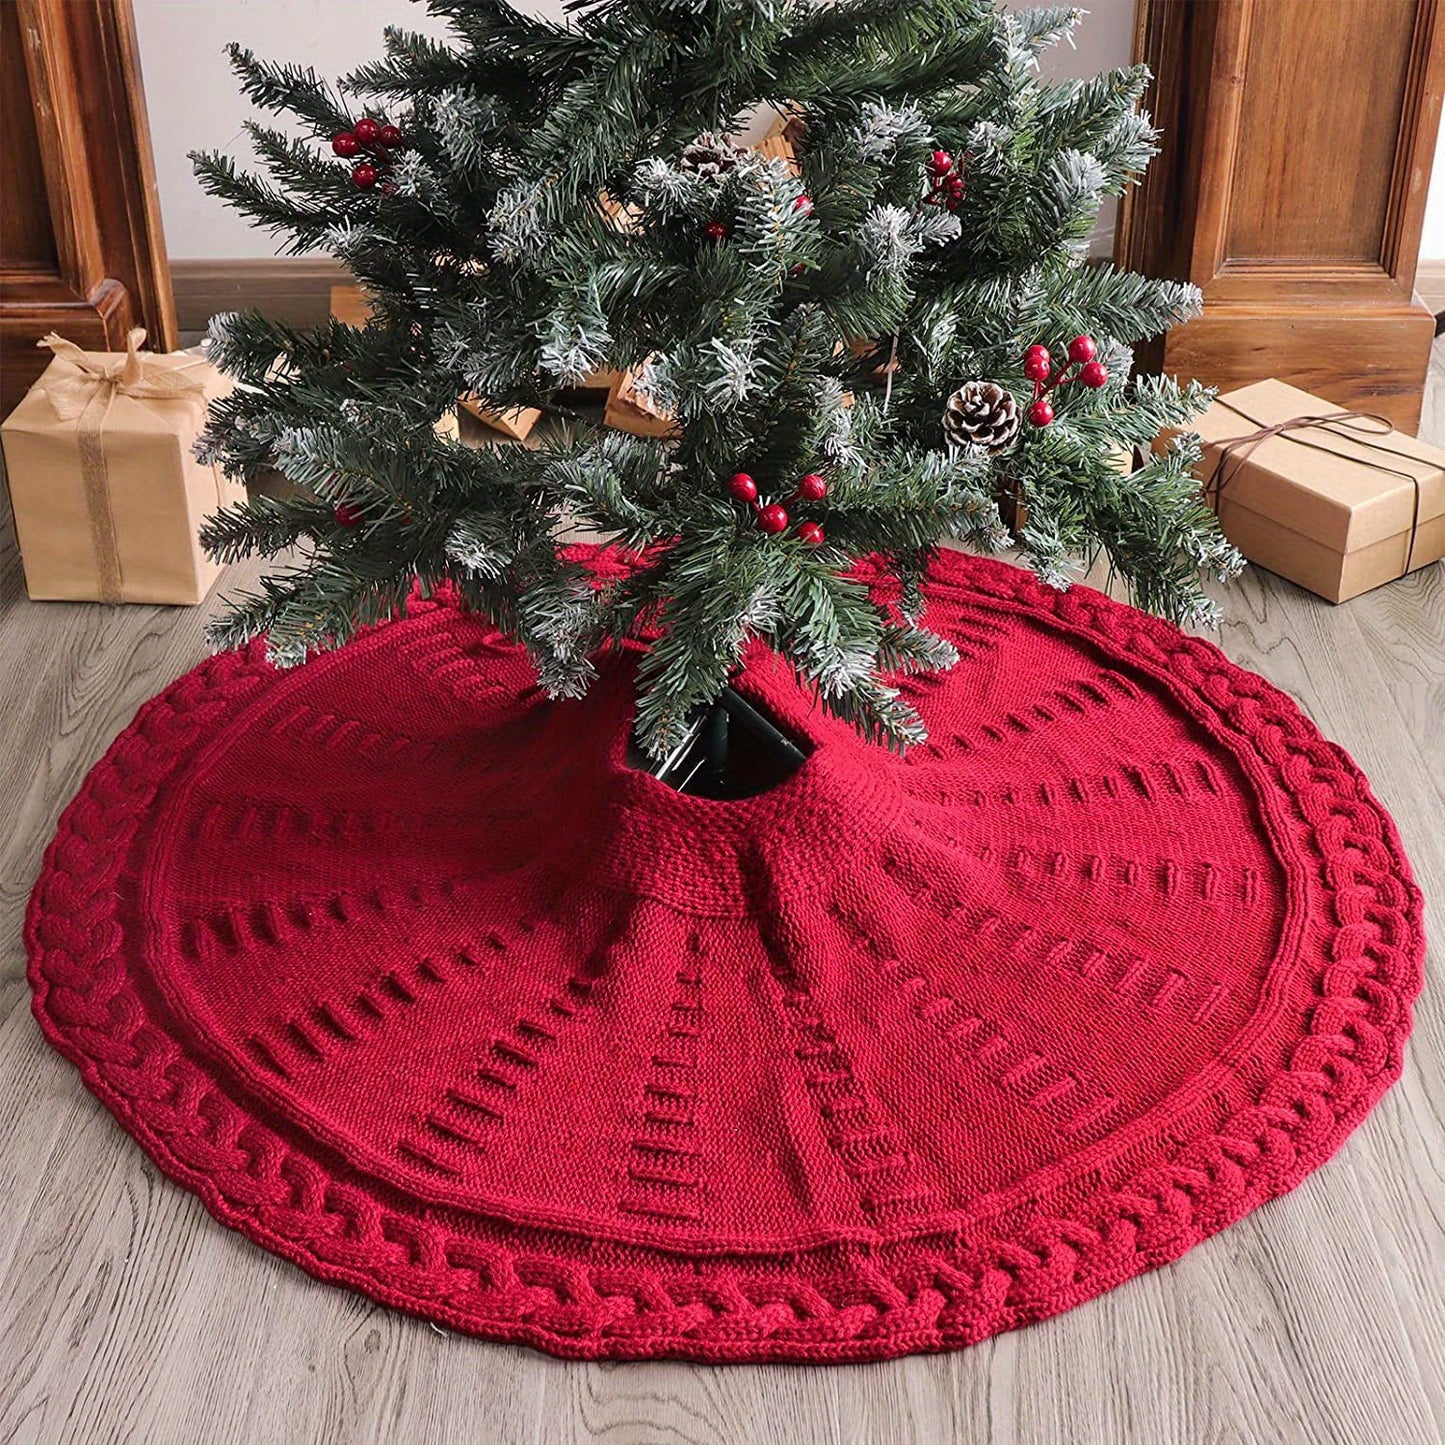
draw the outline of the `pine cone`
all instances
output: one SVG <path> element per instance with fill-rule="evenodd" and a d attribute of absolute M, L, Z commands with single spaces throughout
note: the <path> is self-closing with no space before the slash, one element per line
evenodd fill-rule
<path fill-rule="evenodd" d="M 1020 416 L 1016 400 L 1006 388 L 994 382 L 969 381 L 947 398 L 943 420 L 943 429 L 948 440 L 956 445 L 972 444 L 993 452 L 1003 451 L 1014 439 L 1020 428 Z"/>
<path fill-rule="evenodd" d="M 716 178 L 734 169 L 738 164 L 740 159 L 748 153 L 746 148 L 734 145 L 725 139 L 720 139 L 709 133 L 704 133 L 684 148 L 680 160 L 680 168 L 708 178 Z"/>

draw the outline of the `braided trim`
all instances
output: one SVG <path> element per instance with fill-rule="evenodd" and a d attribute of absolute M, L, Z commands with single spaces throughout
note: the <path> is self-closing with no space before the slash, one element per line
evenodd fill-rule
<path fill-rule="evenodd" d="M 45 1034 L 167 1175 L 199 1194 L 215 1217 L 321 1279 L 348 1285 L 376 1300 L 473 1333 L 579 1358 L 680 1356 L 705 1361 L 874 1359 L 961 1346 L 1071 1307 L 1169 1260 L 1290 1187 L 1330 1156 L 1399 1074 L 1423 957 L 1422 906 L 1393 826 L 1348 755 L 1324 739 L 1288 698 L 1205 643 L 1082 587 L 1060 595 L 1006 565 L 954 554 L 936 564 L 933 590 L 1046 614 L 1206 705 L 1298 807 L 1336 924 L 1305 1033 L 1254 1102 L 1074 1218 L 1035 1217 L 1010 1238 L 917 1240 L 868 1254 L 843 1248 L 771 1261 L 719 1259 L 692 1266 L 665 1259 L 599 1265 L 574 1241 L 471 1219 L 465 1230 L 430 1212 L 418 1215 L 346 1181 L 242 1110 L 152 1019 L 124 964 L 115 886 L 147 813 L 172 768 L 271 675 L 258 650 L 211 658 L 143 707 L 63 814 L 30 903 L 25 927 L 36 1015 Z"/>

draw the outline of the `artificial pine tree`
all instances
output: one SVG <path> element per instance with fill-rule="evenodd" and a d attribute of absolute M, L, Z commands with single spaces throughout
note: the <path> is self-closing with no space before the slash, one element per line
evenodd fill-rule
<path fill-rule="evenodd" d="M 283 675 L 248 647 L 207 660 L 143 709 L 65 810 L 26 917 L 37 1018 L 164 1172 L 201 1194 L 213 1215 L 310 1272 L 455 1329 L 577 1357 L 835 1363 L 962 1347 L 1077 1305 L 1195 1244 L 1327 1160 L 1399 1071 L 1423 958 L 1420 901 L 1392 825 L 1356 768 L 1283 695 L 1178 628 L 1082 588 L 1066 596 L 996 560 L 929 553 L 951 531 L 993 547 L 1008 504 L 1024 557 L 1061 586 L 1075 558 L 1103 551 L 1149 607 L 1186 619 L 1205 615 L 1196 569 L 1235 563 L 1200 504 L 1183 449 L 1122 475 L 1117 452 L 1191 416 L 1203 393 L 1128 376 L 1128 342 L 1189 314 L 1194 293 L 1081 262 L 1094 206 L 1148 155 L 1138 71 L 1042 90 L 1033 57 L 1073 15 L 1000 16 L 979 0 L 604 0 L 563 30 L 491 0 L 446 0 L 454 46 L 402 35 L 338 97 L 309 74 L 237 58 L 253 96 L 302 116 L 319 144 L 257 130 L 270 182 L 203 159 L 206 180 L 302 245 L 330 244 L 372 292 L 370 323 L 298 335 L 253 315 L 222 320 L 213 348 L 240 384 L 213 416 L 207 448 L 240 475 L 278 463 L 302 496 L 252 501 L 212 529 L 220 554 L 301 552 L 217 632 L 224 643 L 262 632 L 283 664 L 411 606 L 355 646 Z M 636 686 L 641 741 L 655 753 L 730 716 L 785 730 L 774 756 L 674 788 L 626 752 Z M 676 434 L 650 440 L 603 430 L 569 409 L 568 385 L 598 367 L 626 368 Z M 492 410 L 545 405 L 537 446 L 461 447 L 432 428 L 464 391 Z M 728 138 L 759 99 L 788 114 L 798 165 L 745 153 Z M 557 545 L 576 520 L 618 540 L 615 553 Z M 925 718 L 934 736 L 899 759 L 859 738 L 916 739 Z M 525 642 L 547 689 L 588 698 L 549 704 L 525 655 L 476 612 Z"/>
<path fill-rule="evenodd" d="M 202 183 L 301 250 L 324 247 L 348 265 L 372 298 L 370 321 L 301 332 L 248 312 L 216 318 L 210 354 L 239 384 L 213 411 L 203 448 L 237 478 L 278 466 L 302 495 L 254 498 L 211 524 L 206 543 L 222 559 L 298 552 L 214 628 L 219 646 L 266 635 L 272 660 L 293 665 L 442 585 L 525 645 L 549 694 L 583 694 L 610 646 L 630 635 L 651 640 L 638 672 L 638 738 L 651 755 L 665 755 L 730 680 L 752 638 L 776 650 L 829 710 L 896 747 L 922 739 L 921 723 L 892 683 L 900 672 L 949 668 L 957 654 L 923 625 L 923 586 L 932 550 L 949 535 L 992 550 L 1008 544 L 998 499 L 1026 501 L 1020 556 L 1056 587 L 1102 553 L 1141 606 L 1190 624 L 1212 616 L 1198 574 L 1239 566 L 1199 497 L 1186 445 L 1121 475 L 1116 454 L 1188 422 L 1208 399 L 1204 389 L 1131 373 L 1130 344 L 1190 317 L 1196 291 L 1084 261 L 1099 203 L 1138 175 L 1154 149 L 1140 66 L 1052 86 L 1039 82 L 1036 59 L 1081 19 L 1073 8 L 1006 14 L 979 0 L 581 0 L 565 27 L 523 14 L 501 0 L 426 0 L 453 28 L 450 43 L 390 29 L 384 57 L 332 89 L 311 71 L 232 51 L 246 93 L 263 108 L 298 118 L 305 135 L 250 127 L 267 179 L 214 154 L 195 157 Z M 676 420 L 674 436 L 655 440 L 605 432 L 569 403 L 569 392 L 596 368 L 636 370 L 642 392 Z M 542 406 L 557 420 L 540 446 L 469 447 L 436 436 L 432 424 L 466 392 L 494 410 Z M 788 114 L 797 165 L 751 153 L 729 141 L 762 105 Z M 613 539 L 630 565 L 602 579 L 558 544 L 558 532 L 581 523 Z M 850 570 L 873 553 L 901 580 L 900 603 L 882 603 Z"/>

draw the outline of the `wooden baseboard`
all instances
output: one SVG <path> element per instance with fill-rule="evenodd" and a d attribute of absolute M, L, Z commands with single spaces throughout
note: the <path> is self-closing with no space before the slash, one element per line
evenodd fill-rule
<path fill-rule="evenodd" d="M 202 331 L 217 312 L 255 309 L 287 325 L 316 326 L 329 315 L 331 288 L 350 279 L 347 269 L 330 257 L 307 258 L 212 258 L 172 259 L 171 268 L 179 327 L 186 332 Z"/>
<path fill-rule="evenodd" d="M 1310 307 L 1265 301 L 1254 307 L 1206 304 L 1204 315 L 1170 331 L 1165 339 L 1162 372 L 1197 379 L 1225 391 L 1273 377 L 1339 406 L 1385 416 L 1400 430 L 1415 435 L 1434 335 L 1434 318 L 1417 297 L 1408 307 Z"/>
<path fill-rule="evenodd" d="M 1422 259 L 1418 262 L 1415 284 L 1417 293 L 1432 314 L 1438 316 L 1445 311 L 1445 258 L 1433 259 Z"/>

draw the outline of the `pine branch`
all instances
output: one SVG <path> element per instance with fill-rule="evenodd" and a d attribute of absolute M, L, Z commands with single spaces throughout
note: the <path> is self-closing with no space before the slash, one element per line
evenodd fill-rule
<path fill-rule="evenodd" d="M 563 27 L 499 0 L 432 0 L 452 29 L 446 43 L 394 28 L 381 59 L 356 70 L 338 94 L 307 69 L 233 55 L 247 94 L 265 110 L 299 116 L 307 135 L 261 124 L 250 129 L 263 174 L 247 174 L 222 155 L 196 158 L 202 185 L 299 249 L 324 248 L 345 262 L 369 292 L 367 324 L 300 331 L 248 315 L 216 318 L 210 354 L 238 383 L 210 412 L 200 451 L 235 477 L 281 469 L 298 495 L 249 501 L 208 523 L 207 542 L 220 557 L 289 556 L 216 630 L 228 646 L 267 632 L 273 657 L 288 665 L 404 607 L 411 587 L 444 585 L 526 647 L 544 687 L 560 696 L 584 691 L 610 644 L 645 641 L 636 718 L 644 746 L 662 751 L 730 678 L 752 640 L 774 648 L 829 711 L 892 747 L 918 740 L 923 729 L 892 681 L 904 671 L 950 666 L 951 649 L 923 627 L 926 564 L 945 536 L 995 550 L 1006 540 L 995 498 L 1020 493 L 1029 506 L 1020 549 L 1041 578 L 1063 587 L 1101 552 L 1147 607 L 1190 622 L 1209 616 L 1200 571 L 1228 574 L 1238 562 L 1199 497 L 1187 441 L 1123 474 L 1114 455 L 1188 423 L 1209 398 L 1205 388 L 1129 377 L 1132 345 L 1193 315 L 1195 289 L 1078 263 L 1102 198 L 1128 185 L 1154 150 L 1139 68 L 1045 87 L 1035 59 L 1078 21 L 1076 11 L 999 12 L 989 0 L 841 0 L 831 6 L 758 0 L 586 0 Z M 601 367 L 627 368 L 675 426 L 674 438 L 642 442 L 577 421 L 534 447 L 464 448 L 437 438 L 432 423 L 465 392 L 494 407 L 565 404 L 564 389 Z M 1052 426 L 1027 426 L 997 454 L 948 442 L 944 400 L 966 380 L 993 380 L 1026 405 L 1023 348 L 1093 335 L 1112 381 L 1059 388 Z M 405 148 L 374 156 L 381 184 L 362 192 L 325 144 L 360 94 L 380 97 L 406 136 Z M 762 102 L 789 113 L 798 164 L 750 159 L 699 137 L 726 134 Z M 558 534 L 578 520 L 615 537 L 635 558 L 631 573 L 600 586 L 559 548 Z M 772 536 L 726 486 L 739 469 L 792 519 Z M 900 600 L 883 607 L 847 574 L 873 555 L 897 574 Z M 962 195 L 930 184 L 933 151 L 942 149 Z M 798 477 L 825 475 L 826 498 L 797 501 Z"/>
<path fill-rule="evenodd" d="M 278 65 L 259 59 L 249 50 L 234 44 L 227 48 L 231 64 L 240 81 L 243 93 L 259 108 L 273 113 L 286 112 L 310 122 L 316 134 L 328 136 L 351 125 L 351 116 L 343 101 L 311 68 L 287 64 Z"/>
<path fill-rule="evenodd" d="M 318 530 L 334 525 L 331 510 L 309 502 L 288 501 L 266 496 L 256 496 L 226 508 L 207 519 L 200 530 L 200 543 L 210 557 L 221 563 L 232 563 L 250 556 L 275 556 L 314 536 Z"/>
<path fill-rule="evenodd" d="M 274 233 L 290 232 L 291 240 L 288 250 L 297 253 L 316 248 L 335 221 L 334 213 L 327 209 L 299 204 L 265 182 L 238 169 L 233 159 L 218 153 L 190 152 L 188 156 L 203 190 L 245 213 L 263 229 Z"/>

